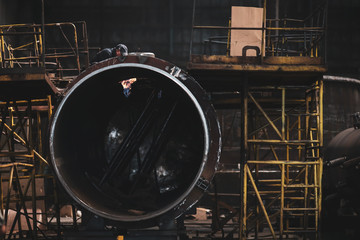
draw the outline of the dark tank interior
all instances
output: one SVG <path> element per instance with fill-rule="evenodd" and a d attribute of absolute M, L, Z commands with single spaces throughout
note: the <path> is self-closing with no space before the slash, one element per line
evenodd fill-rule
<path fill-rule="evenodd" d="M 146 69 L 126 68 L 114 68 L 92 76 L 69 92 L 66 101 L 61 107 L 53 132 L 54 163 L 63 183 L 74 197 L 102 215 L 115 220 L 128 221 L 149 217 L 162 213 L 175 204 L 194 182 L 199 171 L 202 166 L 204 151 L 204 133 L 201 119 L 198 110 L 186 92 L 176 84 L 162 75 Z"/>

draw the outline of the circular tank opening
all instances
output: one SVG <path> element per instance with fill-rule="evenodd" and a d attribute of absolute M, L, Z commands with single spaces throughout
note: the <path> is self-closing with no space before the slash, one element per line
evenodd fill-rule
<path fill-rule="evenodd" d="M 51 151 L 53 164 L 61 182 L 71 196 L 91 211 L 101 216 L 117 221 L 136 221 L 149 219 L 164 213 L 173 208 L 182 201 L 198 179 L 203 167 L 207 152 L 203 118 L 190 93 L 186 91 L 172 78 L 152 69 L 130 67 L 114 67 L 89 74 L 70 90 L 56 112 L 51 131 Z"/>

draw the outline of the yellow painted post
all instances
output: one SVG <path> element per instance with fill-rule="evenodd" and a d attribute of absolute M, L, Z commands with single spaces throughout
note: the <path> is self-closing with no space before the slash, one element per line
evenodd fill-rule
<path fill-rule="evenodd" d="M 36 27 L 33 28 L 34 34 L 34 55 L 36 58 L 36 62 L 38 67 L 40 66 L 39 55 L 38 41 L 39 41 L 38 39 Z"/>
<path fill-rule="evenodd" d="M 14 112 L 13 107 L 9 107 L 9 112 L 10 124 L 10 128 L 13 128 L 15 126 L 13 112 Z"/>
<path fill-rule="evenodd" d="M 47 96 L 48 110 L 48 117 L 50 121 L 52 114 L 52 106 L 51 95 L 49 95 Z"/>
<path fill-rule="evenodd" d="M 285 124 L 286 126 L 285 121 L 285 88 L 283 88 L 281 89 L 282 93 L 282 107 L 281 111 L 282 117 L 282 140 L 285 141 Z"/>
<path fill-rule="evenodd" d="M 285 164 L 282 164 L 281 167 L 281 196 L 280 213 L 280 239 L 282 239 L 284 230 L 284 197 L 285 173 Z"/>
<path fill-rule="evenodd" d="M 308 190 L 309 180 L 308 182 L 309 174 L 309 165 L 305 165 L 305 177 L 304 182 L 305 186 L 304 193 L 304 208 L 308 208 L 309 207 L 308 198 Z M 303 226 L 305 230 L 307 228 L 308 220 L 308 215 L 306 210 L 304 213 L 303 222 Z"/>
<path fill-rule="evenodd" d="M 281 171 L 285 171 L 284 173 L 282 172 L 282 176 L 280 177 L 286 177 L 282 183 L 282 190 L 283 194 L 282 198 L 284 198 L 284 194 L 285 189 L 284 188 L 284 184 L 287 184 L 288 185 L 290 181 L 290 164 L 286 164 L 286 168 L 284 165 L 282 166 L 283 170 Z M 287 163 L 290 162 L 290 150 L 291 148 L 288 144 L 286 147 L 286 159 Z M 289 118 L 288 116 L 287 133 L 287 140 L 290 140 L 290 132 L 289 128 L 290 124 L 289 123 Z M 282 228 L 282 232 L 280 235 L 281 239 L 283 237 L 284 225 L 284 214 L 282 217 L 282 224 L 283 224 Z M 289 226 L 289 220 L 287 217 L 286 222 L 286 230 L 288 230 Z M 283 201 L 281 205 L 282 210 L 283 212 L 284 204 L 285 204 L 284 199 L 282 199 Z M 289 208 L 289 204 L 290 203 L 286 202 L 286 208 Z M 288 238 L 287 235 L 286 238 Z M 284 182 L 285 180 L 285 183 Z"/>
<path fill-rule="evenodd" d="M 314 183 L 315 187 L 314 187 L 315 205 L 315 226 L 316 236 L 319 235 L 317 234 L 319 230 L 318 226 L 319 218 L 319 203 L 318 188 L 319 184 L 317 180 L 317 165 L 314 165 L 314 173 L 313 171 L 314 177 Z"/>
<path fill-rule="evenodd" d="M 265 207 L 262 200 L 259 192 L 256 185 L 249 168 L 247 164 L 245 167 L 245 169 L 246 171 L 252 186 L 254 190 L 257 197 L 259 203 L 264 215 L 267 222 L 270 230 L 273 237 L 273 239 L 277 239 L 273 228 L 269 217 Z"/>
<path fill-rule="evenodd" d="M 319 80 L 319 131 L 319 143 L 320 147 L 323 147 L 323 80 Z M 320 154 L 319 157 L 319 170 L 320 168 L 319 175 L 320 179 L 319 180 L 320 200 L 319 205 L 321 211 L 321 193 L 322 195 L 321 189 L 323 188 L 321 188 L 323 168 L 323 160 Z"/>
<path fill-rule="evenodd" d="M 243 199 L 242 197 L 243 205 L 243 210 L 242 208 L 243 213 L 242 220 L 241 219 L 242 223 L 241 239 L 246 239 L 247 223 L 247 171 L 246 173 L 247 164 L 244 164 L 242 169 L 243 173 Z"/>
<path fill-rule="evenodd" d="M 4 39 L 2 34 L 3 32 L 2 28 L 0 28 L 0 35 L 1 33 L 0 40 L 0 67 L 4 67 L 3 60 L 3 54 L 5 58 L 4 45 Z"/>
<path fill-rule="evenodd" d="M 229 56 L 230 54 L 230 47 L 231 33 L 231 29 L 228 29 L 227 43 L 227 47 L 226 56 Z M 231 20 L 230 18 L 228 26 L 231 27 Z"/>
<path fill-rule="evenodd" d="M 323 79 L 319 80 L 319 130 L 318 128 L 319 136 L 319 142 L 320 148 L 323 147 L 323 80 L 321 80 Z M 319 162 L 318 169 L 319 167 L 318 178 L 318 182 L 317 182 L 319 194 L 318 199 L 318 213 L 319 219 L 317 219 L 317 225 L 319 225 L 321 221 L 320 216 L 321 216 L 322 196 L 322 184 L 323 164 L 323 160 L 320 154 L 319 155 Z M 319 238 L 319 234 L 317 234 L 317 238 Z M 318 232 L 318 227 L 317 230 Z"/>
<path fill-rule="evenodd" d="M 39 37 L 39 44 L 40 56 L 38 57 L 43 57 L 45 53 L 44 45 L 43 43 L 43 39 L 42 28 L 39 27 L 38 29 Z M 41 61 L 41 65 L 45 64 L 45 62 Z M 46 65 L 42 66 L 45 67 L 45 66 Z M 45 59 L 44 57 L 43 59 Z"/>
<path fill-rule="evenodd" d="M 312 98 L 308 96 L 306 96 L 306 109 L 305 124 L 305 139 L 308 139 L 309 137 L 309 113 L 310 115 L 309 106 L 309 100 Z"/>
<path fill-rule="evenodd" d="M 285 166 L 281 166 L 284 168 L 285 173 L 281 173 L 284 174 L 284 178 L 286 175 L 285 182 L 286 183 L 282 182 L 282 187 L 283 195 L 285 190 L 283 187 L 284 184 L 288 185 L 290 181 L 290 164 L 286 164 L 286 168 Z M 290 150 L 291 148 L 288 144 L 286 147 L 286 161 L 289 162 L 290 162 Z M 289 126 L 290 126 L 289 122 L 289 118 L 288 116 L 287 133 L 287 140 L 290 140 L 290 133 Z M 289 220 L 287 217 L 286 221 L 286 225 L 285 227 L 287 231 L 289 227 Z M 286 202 L 286 208 L 289 208 L 289 204 L 290 203 Z M 285 201 L 281 205 L 281 208 L 284 208 Z M 283 222 L 282 231 L 283 233 L 284 229 L 284 222 Z M 281 239 L 283 236 L 282 232 L 280 235 Z M 282 216 L 282 221 L 285 221 L 283 220 L 284 216 Z M 287 234 L 285 238 L 288 238 Z M 284 198 L 284 194 L 283 197 Z M 284 201 L 284 199 L 282 200 Z M 283 209 L 282 210 L 283 212 Z"/>

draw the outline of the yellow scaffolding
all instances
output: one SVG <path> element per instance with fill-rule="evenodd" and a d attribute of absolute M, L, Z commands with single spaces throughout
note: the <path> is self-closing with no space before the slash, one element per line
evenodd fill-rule
<path fill-rule="evenodd" d="M 320 153 L 323 142 L 323 84 L 321 79 L 309 86 L 281 86 L 275 87 L 271 86 L 249 87 L 244 83 L 242 106 L 243 119 L 242 123 L 243 133 L 241 168 L 242 189 L 240 231 L 239 239 L 269 239 L 287 239 L 294 235 L 319 239 L 319 223 L 321 208 L 321 191 L 322 159 Z"/>
<path fill-rule="evenodd" d="M 7 226 L 6 238 L 23 238 L 30 235 L 33 240 L 49 236 L 60 236 L 60 223 L 58 210 L 54 217 L 58 218 L 57 224 L 51 226 L 48 221 L 49 217 L 46 207 L 46 203 L 47 199 L 53 198 L 52 203 L 57 204 L 57 195 L 56 191 L 45 194 L 45 181 L 52 182 L 52 186 L 56 186 L 54 177 L 45 173 L 48 167 L 48 163 L 44 154 L 42 135 L 52 114 L 52 107 L 51 96 L 43 99 L 16 100 L 10 100 L 0 101 L 0 184 L 1 200 L 0 198 L 1 209 L 5 214 L 4 218 Z"/>
<path fill-rule="evenodd" d="M 319 227 L 321 208 L 321 192 L 322 160 L 320 152 L 323 145 L 323 91 L 322 74 L 328 70 L 325 65 L 326 47 L 327 0 L 312 6 L 313 11 L 303 19 L 281 18 L 290 14 L 278 14 L 281 9 L 288 11 L 288 8 L 280 6 L 280 2 L 275 3 L 267 0 L 258 1 L 253 7 L 263 7 L 262 27 L 238 27 L 197 24 L 195 17 L 197 11 L 202 11 L 203 4 L 194 0 L 190 48 L 189 71 L 204 87 L 218 91 L 238 92 L 242 95 L 236 104 L 241 104 L 240 177 L 240 207 L 226 216 L 219 226 L 213 229 L 213 233 L 220 231 L 230 219 L 239 214 L 238 226 L 231 231 L 228 237 L 239 231 L 238 239 L 282 239 L 301 236 L 305 238 L 319 238 Z M 261 31 L 261 44 L 254 46 L 243 46 L 241 55 L 228 56 L 231 41 L 229 32 Z M 258 48 L 255 56 L 246 56 L 246 47 Z M 203 47 L 199 48 L 199 38 L 203 40 Z M 223 101 L 223 105 L 236 103 Z M 247 4 L 237 3 L 236 5 L 247 6 Z M 275 6 L 275 14 L 271 14 Z M 208 35 L 207 39 L 201 38 Z"/>
<path fill-rule="evenodd" d="M 89 66 L 89 50 L 87 42 L 87 34 L 86 23 L 82 21 L 80 22 L 66 22 L 45 24 L 43 29 L 46 29 L 46 37 L 42 31 L 42 25 L 38 24 L 22 24 L 0 25 L 0 68 L 24 68 L 22 67 L 44 68 L 51 79 L 57 81 L 64 78 L 78 75 L 82 69 Z M 53 38 L 47 44 L 46 49 L 44 43 L 46 38 Z M 55 41 L 53 36 L 59 36 Z M 56 46 L 53 46 L 55 42 Z"/>
<path fill-rule="evenodd" d="M 7 225 L 6 239 L 17 238 L 21 239 L 28 235 L 33 239 L 55 237 L 60 238 L 61 232 L 60 212 L 56 182 L 49 168 L 44 144 L 46 133 L 52 114 L 52 98 L 49 94 L 59 94 L 64 87 L 85 68 L 89 66 L 89 50 L 87 42 L 86 22 L 63 22 L 42 25 L 38 24 L 22 24 L 0 25 L 0 70 L 4 71 L 0 78 L 3 87 L 0 95 L 0 178 L 1 208 L 5 213 L 5 221 Z M 70 228 L 77 228 L 76 208 L 72 205 L 73 217 Z M 39 193 L 39 189 L 43 190 Z"/>

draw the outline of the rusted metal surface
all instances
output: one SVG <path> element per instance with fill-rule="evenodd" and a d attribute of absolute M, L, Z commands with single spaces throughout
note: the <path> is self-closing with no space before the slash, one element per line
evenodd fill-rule
<path fill-rule="evenodd" d="M 314 58 L 316 57 L 300 56 L 267 56 L 269 57 L 264 57 L 263 62 L 264 64 L 275 65 L 319 65 L 319 71 L 324 72 L 326 69 L 324 65 L 324 59 L 320 57 Z"/>
<path fill-rule="evenodd" d="M 45 75 L 40 73 L 36 73 L 30 74 L 32 73 L 28 73 L 24 72 L 26 73 L 18 73 L 12 74 L 0 75 L 0 80 L 1 82 L 10 81 L 27 81 L 36 80 L 40 80 L 45 78 Z"/>
<path fill-rule="evenodd" d="M 97 215 L 120 223 L 129 227 L 156 225 L 167 222 L 179 216 L 196 203 L 208 186 L 214 174 L 220 154 L 221 143 L 219 125 L 214 111 L 205 93 L 195 80 L 179 68 L 165 61 L 139 53 L 131 56 L 109 59 L 91 66 L 79 75 L 71 84 L 56 112 L 51 126 L 50 141 L 51 160 L 60 181 L 69 194 L 81 205 Z M 129 91 L 124 91 L 122 84 L 127 79 L 133 79 Z"/>
<path fill-rule="evenodd" d="M 8 99 L 15 100 L 21 100 L 29 98 L 40 98 L 45 97 L 49 95 L 55 95 L 59 93 L 59 89 L 56 88 L 52 81 L 48 77 L 45 72 L 43 68 L 23 69 L 15 68 L 17 69 L 0 69 L 0 92 L 2 100 Z"/>
<path fill-rule="evenodd" d="M 260 57 L 231 57 L 219 55 L 205 56 L 207 55 L 193 55 L 189 64 L 188 65 L 189 70 L 225 70 L 252 72 L 314 72 L 323 73 L 327 71 L 327 67 L 323 65 L 323 61 L 321 58 L 299 57 L 264 57 L 263 61 Z"/>

